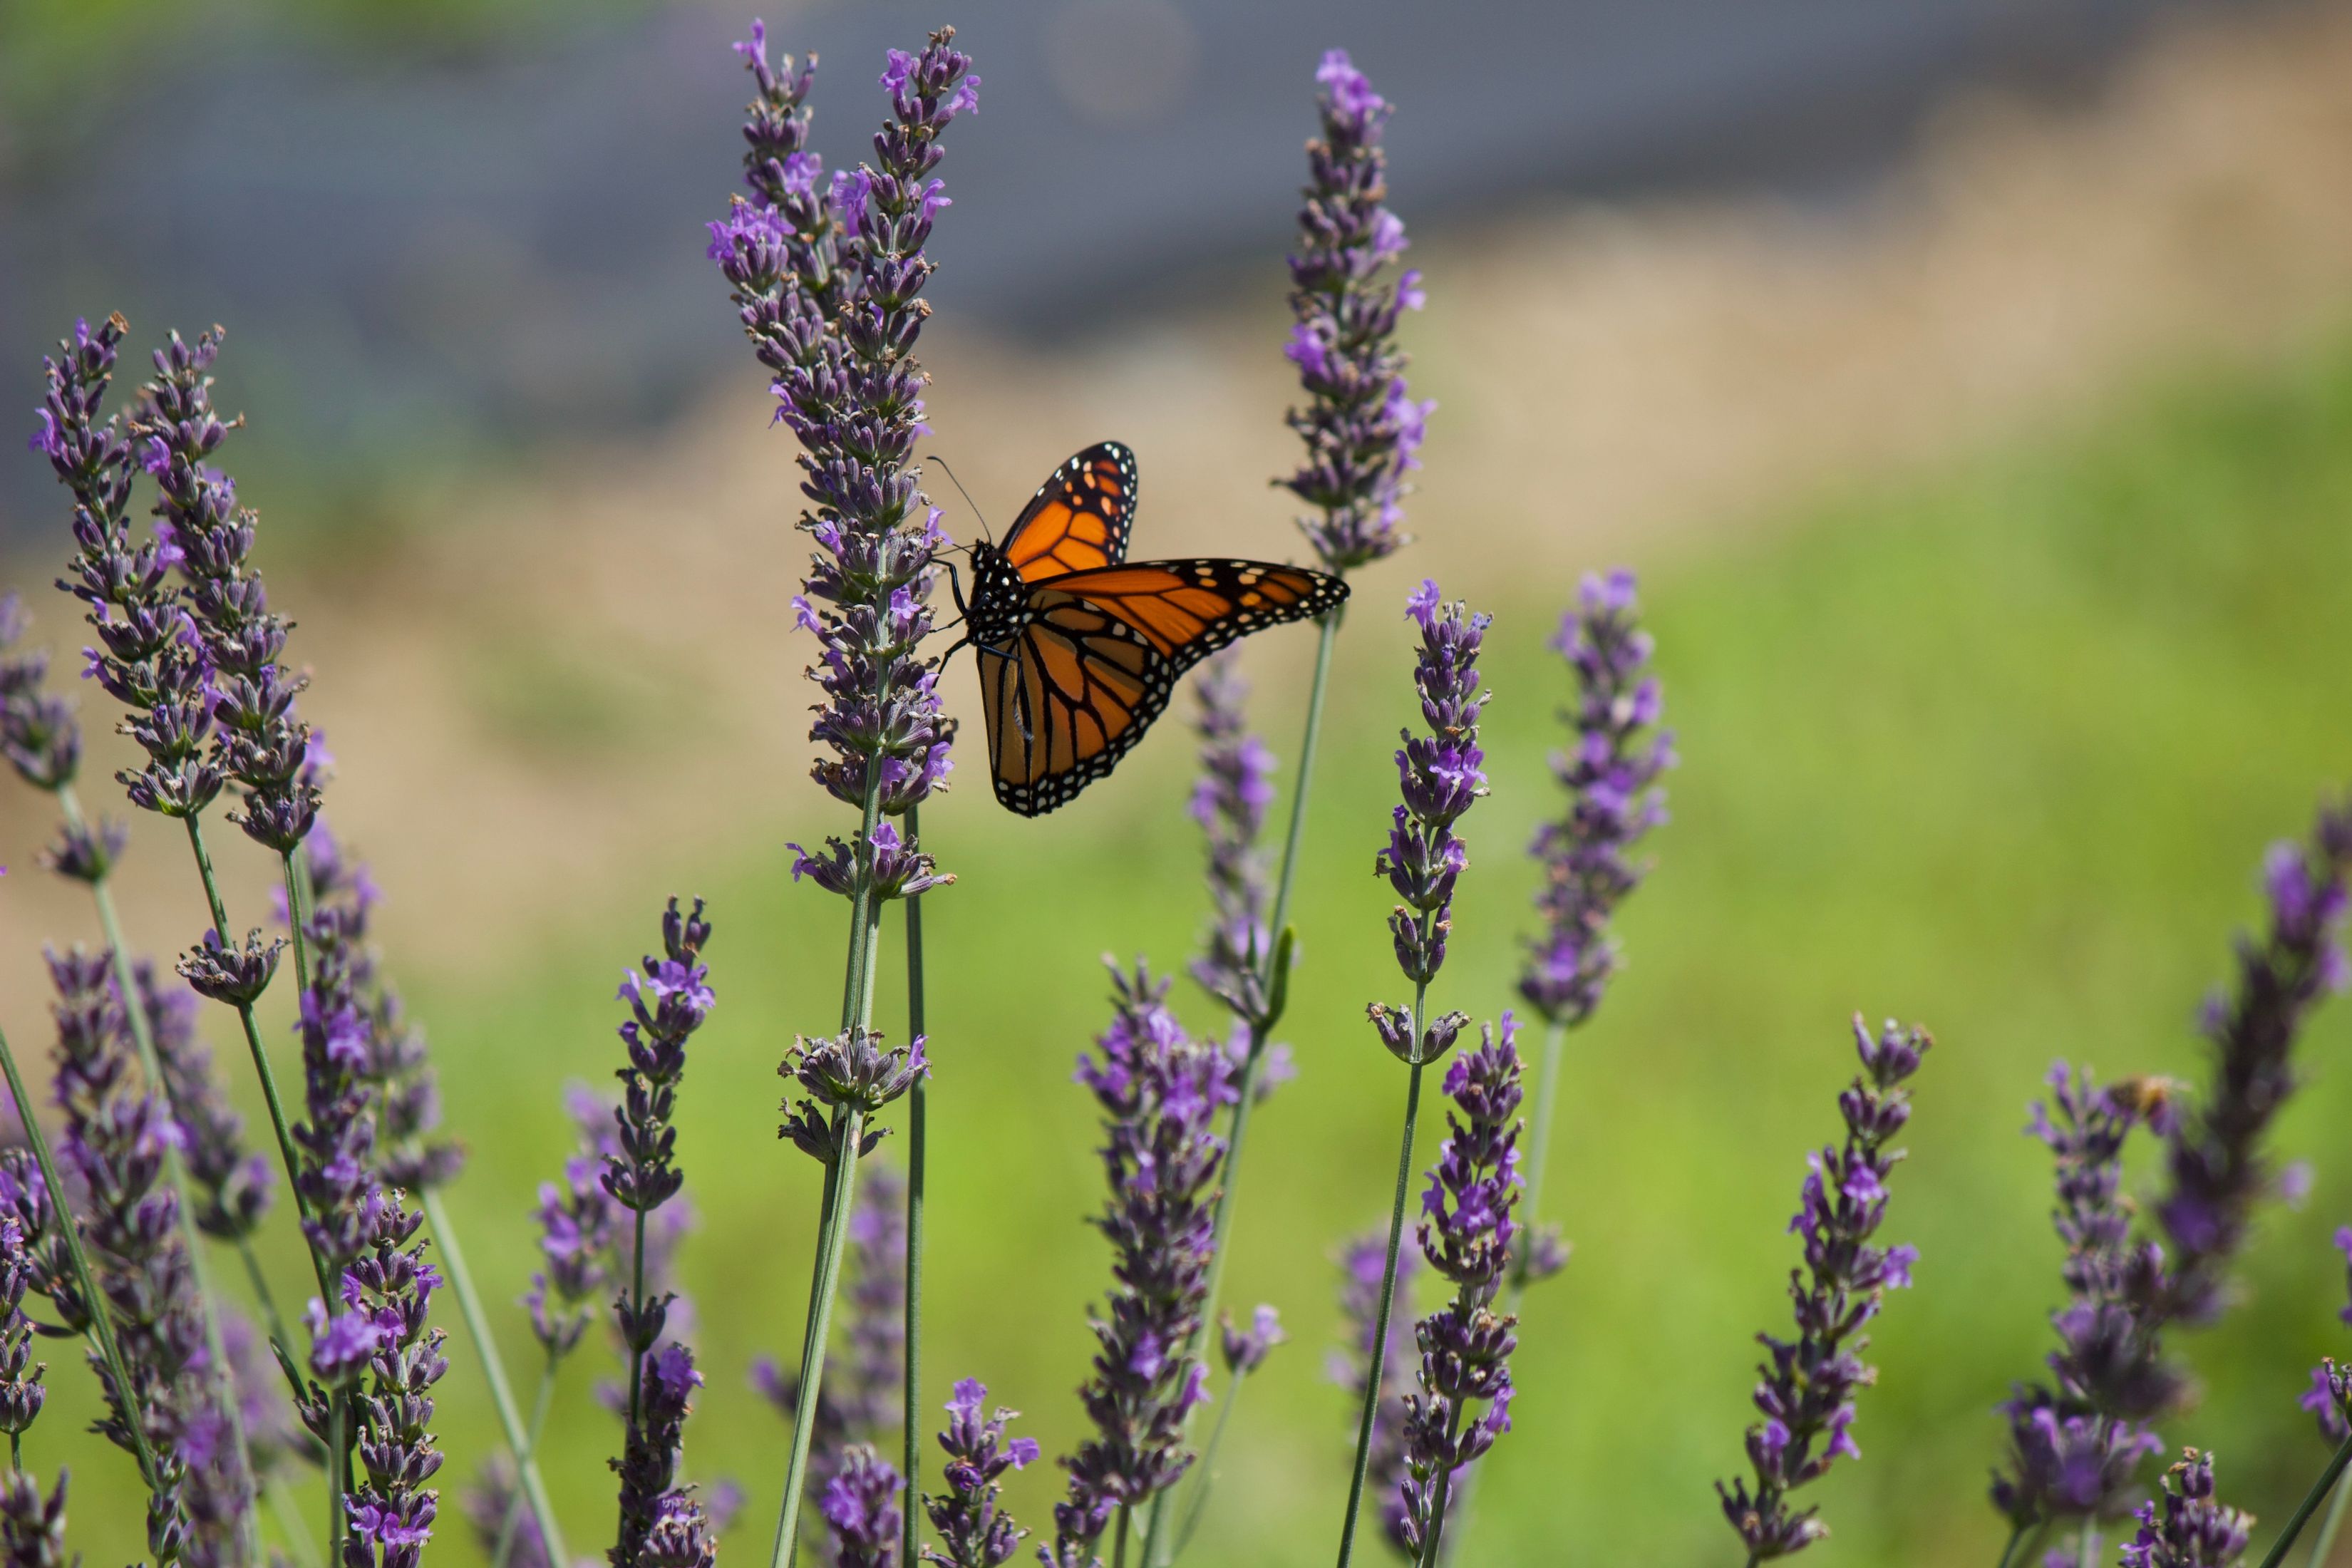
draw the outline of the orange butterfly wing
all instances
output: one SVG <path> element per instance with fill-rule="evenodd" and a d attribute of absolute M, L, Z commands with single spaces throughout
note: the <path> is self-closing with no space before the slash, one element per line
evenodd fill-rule
<path fill-rule="evenodd" d="M 1073 574 L 1123 563 L 1136 504 L 1138 472 L 1133 451 L 1118 442 L 1102 442 L 1079 452 L 1062 464 L 1039 489 L 1011 528 L 1002 548 L 1025 582 L 1035 584 Z"/>
<path fill-rule="evenodd" d="M 1006 808 L 1031 817 L 1054 810 L 1109 773 L 1168 705 L 1179 675 L 1206 655 L 1256 629 L 1323 614 L 1344 601 L 1349 590 L 1340 579 L 1292 567 L 1244 561 L 1200 560 L 1113 565 L 1056 576 L 1029 594 L 1030 616 L 1011 650 L 980 649 L 980 673 L 994 792 Z"/>

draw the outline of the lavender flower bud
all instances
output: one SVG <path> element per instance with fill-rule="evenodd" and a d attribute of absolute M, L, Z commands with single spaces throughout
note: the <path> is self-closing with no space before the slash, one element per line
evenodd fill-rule
<path fill-rule="evenodd" d="M 840 1568 L 893 1568 L 897 1562 L 903 1517 L 897 1501 L 904 1485 L 901 1476 L 868 1445 L 861 1444 L 850 1447 L 821 1493 L 821 1510 L 834 1542 L 833 1562 Z"/>
<path fill-rule="evenodd" d="M 594 1305 L 611 1282 L 605 1260 L 616 1243 L 619 1206 L 601 1184 L 601 1162 L 584 1154 L 565 1161 L 562 1182 L 541 1184 L 536 1213 L 541 1233 L 539 1244 L 544 1264 L 523 1300 L 541 1346 L 552 1359 L 567 1354 L 578 1344 L 594 1314 Z"/>
<path fill-rule="evenodd" d="M 22 1309 L 24 1296 L 40 1273 L 24 1226 L 15 1216 L 0 1216 L 0 1431 L 16 1437 L 26 1430 L 40 1412 L 47 1394 L 42 1382 L 47 1363 L 32 1361 L 34 1325 Z"/>
<path fill-rule="evenodd" d="M 2260 1145 L 2269 1125 L 2295 1086 L 2290 1054 L 2304 1022 L 2319 1000 L 2352 977 L 2343 946 L 2352 870 L 2352 801 L 2320 809 L 2308 846 L 2281 844 L 2271 850 L 2263 876 L 2271 922 L 2263 941 L 2241 940 L 2235 995 L 2209 1004 L 2204 1024 L 2217 1056 L 2214 1085 L 2204 1101 L 2174 1130 L 2168 1158 L 2168 1185 L 2154 1210 L 2176 1250 L 2173 1313 L 2192 1324 L 2210 1322 L 2222 1310 L 2227 1268 L 2244 1241 L 2253 1204 L 2271 1185 Z"/>
<path fill-rule="evenodd" d="M 70 703 L 41 690 L 48 660 L 42 650 L 10 651 L 25 636 L 27 623 L 17 594 L 0 595 L 0 752 L 26 782 L 41 790 L 54 792 L 71 783 L 78 770 L 81 746 L 80 731 Z"/>
<path fill-rule="evenodd" d="M 127 846 L 128 830 L 121 823 L 102 819 L 95 824 L 60 824 L 58 837 L 41 857 L 44 868 L 65 879 L 95 887 L 108 879 Z"/>
<path fill-rule="evenodd" d="M 1321 514 L 1298 521 L 1327 568 L 1339 572 L 1384 558 L 1410 541 L 1402 531 L 1402 502 L 1433 404 L 1410 398 L 1403 374 L 1409 358 L 1393 342 L 1399 317 L 1424 304 L 1418 271 L 1406 270 L 1392 282 L 1382 276 L 1386 264 L 1407 248 L 1403 225 L 1387 207 L 1381 135 L 1391 109 L 1340 49 L 1326 53 L 1317 72 L 1322 137 L 1307 143 L 1310 180 L 1299 215 L 1300 244 L 1290 258 L 1296 325 L 1283 353 L 1297 367 L 1308 405 L 1286 418 L 1307 447 L 1305 462 L 1284 484 Z"/>
<path fill-rule="evenodd" d="M 1093 1321 L 1099 1347 L 1080 1397 L 1097 1431 L 1062 1461 L 1069 1475 L 1067 1500 L 1056 1505 L 1054 1563 L 1084 1561 L 1118 1508 L 1138 1506 L 1176 1483 L 1194 1458 L 1181 1447 L 1185 1415 L 1205 1399 L 1205 1365 L 1186 1352 L 1200 1327 L 1213 1249 L 1213 1205 L 1226 1146 L 1212 1129 L 1221 1109 L 1237 1098 L 1231 1059 L 1214 1047 L 1191 1040 L 1164 1005 L 1167 987 L 1139 964 L 1131 977 L 1113 968 L 1115 1017 L 1091 1056 L 1081 1057 L 1076 1077 L 1094 1093 L 1105 1117 L 1104 1159 L 1111 1194 L 1097 1225 L 1113 1247 L 1115 1280 L 1107 1312 Z"/>
<path fill-rule="evenodd" d="M 45 1498 L 34 1476 L 21 1469 L 0 1476 L 0 1560 L 10 1568 L 68 1568 L 80 1560 L 69 1551 L 66 1536 L 68 1473 L 60 1469 L 54 1489 Z"/>
<path fill-rule="evenodd" d="M 248 1006 L 262 995 L 275 973 L 283 942 L 275 939 L 264 944 L 258 928 L 249 931 L 243 947 L 223 942 L 210 929 L 202 933 L 198 946 L 185 953 L 176 966 L 177 971 L 200 995 L 235 1006 Z"/>
<path fill-rule="evenodd" d="M 1236 1380 L 1256 1371 L 1275 1347 L 1288 1338 L 1281 1328 L 1277 1310 L 1263 1303 L 1254 1310 L 1251 1328 L 1244 1331 L 1235 1325 L 1229 1311 L 1220 1315 L 1221 1350 L 1227 1372 Z"/>
<path fill-rule="evenodd" d="M 1791 1510 L 1787 1494 L 1825 1474 L 1837 1457 L 1860 1454 L 1850 1434 L 1856 1392 L 1875 1378 L 1858 1353 L 1868 1342 L 1858 1331 L 1882 1308 L 1886 1291 L 1909 1286 L 1916 1248 L 1870 1246 L 1886 1208 L 1885 1179 L 1903 1152 L 1884 1146 L 1908 1121 L 1909 1096 L 1902 1086 L 1933 1043 L 1926 1030 L 1890 1023 L 1874 1037 L 1857 1016 L 1854 1030 L 1864 1071 L 1839 1099 L 1847 1131 L 1843 1147 L 1812 1155 L 1800 1210 L 1789 1227 L 1802 1238 L 1806 1267 L 1790 1274 L 1798 1338 L 1758 1337 L 1768 1352 L 1753 1400 L 1764 1421 L 1748 1428 L 1746 1446 L 1754 1479 L 1717 1484 L 1723 1511 L 1755 1562 L 1791 1554 L 1829 1533 L 1814 1509 Z"/>
<path fill-rule="evenodd" d="M 2164 1478 L 2162 1497 L 2141 1505 L 2136 1515 L 2141 1526 L 2135 1539 L 2122 1549 L 2123 1568 L 2227 1568 L 2238 1561 L 2249 1542 L 2252 1516 L 2216 1501 L 2211 1456 L 2190 1447 Z"/>
<path fill-rule="evenodd" d="M 1644 869 L 1627 856 L 1651 828 L 1665 821 L 1664 793 L 1654 783 L 1675 763 L 1672 731 L 1654 729 L 1662 710 L 1658 682 L 1646 673 L 1653 640 L 1636 626 L 1635 580 L 1629 571 L 1583 582 L 1579 607 L 1565 617 L 1553 647 L 1568 661 L 1576 678 L 1579 701 L 1567 714 L 1576 743 L 1551 764 L 1568 800 L 1563 816 L 1540 827 L 1529 850 L 1544 871 L 1545 884 L 1536 899 L 1545 930 L 1530 945 L 1519 993 L 1548 1022 L 1573 1026 L 1591 1016 L 1620 960 L 1608 926 L 1615 909 L 1638 886 Z"/>
<path fill-rule="evenodd" d="M 862 880 L 871 898 L 885 900 L 914 897 L 932 888 L 953 883 L 954 876 L 936 873 L 929 857 L 909 850 L 896 826 L 887 820 L 879 822 L 861 852 L 837 837 L 827 839 L 824 858 L 810 854 L 797 844 L 787 844 L 796 857 L 792 869 L 795 881 L 804 875 L 825 890 L 852 897 Z"/>
<path fill-rule="evenodd" d="M 984 1421 L 981 1415 L 987 1390 L 977 1379 L 961 1379 L 955 1384 L 954 1396 L 945 1406 L 951 1419 L 937 1439 L 948 1457 L 944 1469 L 945 1493 L 923 1499 L 941 1547 L 922 1549 L 922 1561 L 947 1568 L 994 1568 L 1010 1560 L 1028 1533 L 1002 1510 L 999 1479 L 1007 1469 L 1019 1469 L 1036 1460 L 1042 1450 L 1033 1438 L 1005 1438 L 1006 1426 L 1020 1413 L 1001 1407 Z"/>
<path fill-rule="evenodd" d="M 838 1157 L 843 1115 L 853 1110 L 866 1118 L 898 1099 L 929 1072 L 923 1036 L 898 1048 L 885 1047 L 881 1033 L 858 1027 L 836 1037 L 801 1037 L 777 1071 L 814 1097 L 783 1104 L 788 1118 L 779 1133 L 828 1166 Z M 858 1154 L 872 1152 L 885 1131 L 870 1126 L 860 1136 Z"/>

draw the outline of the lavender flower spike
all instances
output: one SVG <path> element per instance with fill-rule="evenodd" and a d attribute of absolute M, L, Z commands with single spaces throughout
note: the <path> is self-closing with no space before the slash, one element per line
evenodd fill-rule
<path fill-rule="evenodd" d="M 373 1224 L 363 1252 L 342 1275 L 342 1305 L 373 1331 L 367 1382 L 352 1404 L 356 1416 L 345 1568 L 415 1568 L 436 1517 L 438 1492 L 426 1485 L 444 1462 L 435 1436 L 426 1428 L 436 1411 L 431 1391 L 447 1368 L 441 1349 L 446 1333 L 428 1324 L 431 1297 L 443 1282 L 438 1271 L 424 1261 L 425 1245 L 414 1239 L 423 1215 L 404 1212 L 397 1194 L 378 1194 L 370 1209 Z"/>
<path fill-rule="evenodd" d="M 1244 704 L 1249 689 L 1240 673 L 1237 648 L 1213 656 L 1193 685 L 1201 771 L 1189 807 L 1207 843 L 1207 876 L 1213 909 L 1202 956 L 1192 964 L 1192 976 L 1245 1026 L 1265 1017 L 1268 1004 L 1265 973 L 1273 934 L 1268 930 L 1266 867 L 1259 841 L 1273 798 L 1274 759 L 1257 736 L 1247 731 Z"/>
<path fill-rule="evenodd" d="M 820 1506 L 835 1544 L 832 1561 L 836 1568 L 896 1568 L 903 1519 L 897 1503 L 905 1482 L 870 1445 L 858 1444 L 847 1449 L 824 1491 Z"/>
<path fill-rule="evenodd" d="M 1418 1235 L 1423 1257 L 1456 1288 L 1453 1300 L 1417 1324 L 1419 1394 L 1405 1396 L 1405 1479 L 1401 1484 L 1403 1545 L 1423 1562 L 1434 1562 L 1453 1486 L 1508 1427 L 1513 1393 L 1507 1361 L 1516 1347 L 1516 1318 L 1492 1310 L 1507 1275 L 1519 1226 L 1512 1212 L 1518 1201 L 1517 1112 L 1521 1099 L 1515 1020 L 1506 1012 L 1499 1031 L 1486 1028 L 1479 1049 L 1453 1062 L 1444 1087 L 1455 1106 L 1448 1116 L 1450 1134 L 1432 1172 Z M 1467 1407 L 1477 1401 L 1486 1408 L 1473 1418 Z"/>
<path fill-rule="evenodd" d="M 1402 222 L 1385 206 L 1385 156 L 1379 143 L 1392 106 L 1377 95 L 1343 50 L 1327 52 L 1317 72 L 1321 137 L 1307 143 L 1310 180 L 1299 215 L 1300 246 L 1290 260 L 1296 324 L 1284 353 L 1297 367 L 1309 404 L 1286 417 L 1307 448 L 1301 467 L 1282 483 L 1316 510 L 1298 523 L 1328 569 L 1340 573 L 1389 556 L 1410 541 L 1402 530 L 1403 500 L 1433 404 L 1412 399 L 1403 376 L 1407 357 L 1393 341 L 1400 317 L 1424 303 L 1419 271 L 1407 269 L 1391 281 L 1382 275 L 1387 264 L 1408 247 Z"/>
<path fill-rule="evenodd" d="M 1886 1290 L 1908 1286 L 1916 1248 L 1871 1246 L 1888 1202 L 1885 1180 L 1903 1152 L 1885 1147 L 1910 1119 L 1909 1093 L 1902 1086 L 1916 1071 L 1933 1042 L 1925 1029 L 1890 1023 L 1874 1037 L 1858 1014 L 1853 1026 L 1863 1071 L 1839 1100 L 1847 1131 L 1843 1148 L 1812 1155 L 1800 1210 L 1788 1227 L 1802 1237 L 1806 1266 L 1790 1276 L 1798 1334 L 1793 1341 L 1759 1333 L 1768 1353 L 1753 1399 L 1764 1420 L 1748 1428 L 1746 1444 L 1754 1479 L 1717 1484 L 1723 1512 L 1747 1548 L 1750 1564 L 1796 1552 L 1829 1533 L 1814 1509 L 1792 1510 L 1789 1493 L 1823 1476 L 1838 1456 L 1860 1457 L 1850 1430 L 1855 1414 L 1854 1393 L 1874 1380 L 1874 1371 L 1859 1359 L 1868 1342 L 1859 1331 L 1881 1309 Z"/>
<path fill-rule="evenodd" d="M 2270 1186 L 2260 1142 L 2294 1084 L 2291 1053 L 2304 1020 L 2321 999 L 2352 981 L 2343 945 L 2347 908 L 2352 908 L 2352 798 L 2320 809 L 2307 847 L 2284 842 L 2270 850 L 2264 878 L 2271 927 L 2262 942 L 2240 941 L 2238 989 L 2228 998 L 2217 994 L 2206 1005 L 2202 1025 L 2216 1052 L 2215 1080 L 2208 1096 L 2176 1127 L 2168 1160 L 2168 1185 L 2154 1210 L 2175 1248 L 2172 1313 L 2195 1325 L 2211 1321 L 2224 1307 L 2227 1269 L 2244 1241 L 2253 1204 Z"/>
<path fill-rule="evenodd" d="M 1569 662 L 1576 677 L 1579 701 L 1567 717 L 1576 736 L 1573 751 L 1554 757 L 1553 770 L 1568 798 L 1563 816 L 1540 827 L 1530 849 L 1546 879 L 1537 899 L 1545 930 L 1532 943 L 1519 984 L 1520 995 L 1550 1025 L 1573 1027 L 1591 1016 L 1619 959 L 1607 930 L 1615 908 L 1638 886 L 1644 869 L 1627 857 L 1649 830 L 1665 820 L 1664 794 L 1655 782 L 1675 762 L 1672 732 L 1655 730 L 1662 710 L 1659 684 L 1647 671 L 1653 639 L 1635 624 L 1635 579 L 1622 570 L 1584 579 L 1578 608 L 1567 616 L 1552 646 Z"/>
<path fill-rule="evenodd" d="M 1020 1469 L 1037 1459 L 1041 1448 L 1034 1438 L 1005 1438 L 1006 1427 L 1020 1413 L 1000 1407 L 985 1419 L 982 1416 L 987 1388 L 976 1379 L 963 1379 L 955 1384 L 954 1395 L 946 1406 L 951 1419 L 937 1439 L 948 1457 L 944 1470 L 945 1493 L 923 1500 L 942 1549 L 923 1548 L 922 1561 L 946 1568 L 994 1568 L 1010 1560 L 1027 1533 L 1002 1509 L 1000 1479 L 1007 1469 Z"/>
<path fill-rule="evenodd" d="M 1117 1286 L 1093 1326 L 1100 1345 L 1080 1397 L 1096 1431 L 1062 1462 L 1069 1476 L 1067 1498 L 1055 1507 L 1056 1538 L 1045 1559 L 1056 1568 L 1079 1568 L 1093 1559 L 1104 1531 L 1176 1483 L 1194 1458 L 1181 1445 L 1185 1416 L 1205 1399 L 1206 1366 L 1190 1349 L 1198 1342 L 1212 1256 L 1213 1206 L 1226 1148 L 1212 1128 L 1220 1110 L 1235 1100 L 1234 1063 L 1214 1045 L 1190 1038 L 1164 1005 L 1167 987 L 1139 965 L 1131 976 L 1113 968 L 1115 1017 L 1092 1055 L 1080 1058 L 1076 1079 L 1094 1093 L 1105 1117 L 1104 1159 L 1110 1192 L 1098 1226 L 1112 1245 Z"/>
<path fill-rule="evenodd" d="M 2122 1568 L 2228 1568 L 2239 1561 L 2248 1543 L 2252 1517 L 2216 1501 L 2212 1457 L 2190 1447 L 2164 1478 L 2162 1497 L 2141 1505 L 2136 1515 L 2141 1526 L 2135 1539 L 2122 1549 Z"/>
<path fill-rule="evenodd" d="M 12 651 L 24 637 L 28 625 L 18 595 L 13 591 L 0 596 L 0 753 L 28 784 L 52 794 L 70 784 L 78 771 L 81 747 L 80 731 L 69 701 L 43 691 L 48 659 L 42 650 Z"/>
<path fill-rule="evenodd" d="M 24 1224 L 13 1215 L 0 1214 L 0 1429 L 9 1436 L 11 1469 L 21 1469 L 18 1450 L 22 1435 L 42 1411 L 47 1393 L 43 1381 L 47 1365 L 33 1361 L 34 1323 L 23 1310 L 24 1296 L 40 1276 L 41 1268 Z"/>

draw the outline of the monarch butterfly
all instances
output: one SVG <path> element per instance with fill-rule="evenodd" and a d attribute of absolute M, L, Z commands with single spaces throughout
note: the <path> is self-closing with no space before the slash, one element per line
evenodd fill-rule
<path fill-rule="evenodd" d="M 1037 816 L 1061 806 L 1111 771 L 1166 707 L 1179 675 L 1205 656 L 1255 630 L 1321 615 L 1343 603 L 1349 589 L 1335 575 L 1247 560 L 1203 559 L 1127 563 L 1126 553 L 1137 489 L 1136 458 L 1125 445 L 1105 441 L 1074 455 L 1055 470 L 1019 515 L 1001 544 L 982 541 L 969 547 L 974 580 L 970 604 L 950 579 L 977 659 L 992 776 L 998 801 L 1019 816 Z"/>

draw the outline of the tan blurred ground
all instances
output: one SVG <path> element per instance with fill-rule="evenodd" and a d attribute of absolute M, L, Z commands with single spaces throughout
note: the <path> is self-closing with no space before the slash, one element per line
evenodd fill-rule
<path fill-rule="evenodd" d="M 1819 489 L 1925 463 L 2075 416 L 2149 373 L 2206 357 L 2265 356 L 2344 320 L 2352 289 L 2352 6 L 2336 5 L 2162 37 L 2087 104 L 2063 109 L 1986 99 L 1952 105 L 1905 173 L 1867 204 L 1830 216 L 1762 202 L 1696 201 L 1551 209 L 1422 240 L 1432 305 L 1413 327 L 1420 393 L 1439 399 L 1415 520 L 1431 544 L 1410 562 L 1473 594 L 1620 557 L 1650 563 Z M 387 934 L 403 955 L 462 971 L 512 950 L 512 933 L 661 889 L 667 863 L 785 816 L 804 795 L 802 663 L 784 603 L 800 564 L 789 457 L 749 359 L 698 415 L 660 439 L 558 453 L 462 494 L 406 497 L 386 535 L 300 571 L 268 568 L 318 681 L 308 708 L 342 760 L 333 815 L 372 851 L 392 892 Z M 1115 434 L 1138 447 L 1145 474 L 1139 550 L 1291 550 L 1286 509 L 1265 481 L 1292 458 L 1277 272 L 1237 279 L 1250 298 L 1230 309 L 1162 317 L 1080 351 L 1044 356 L 971 336 L 943 318 L 926 339 L 939 450 L 1000 522 L 1055 460 L 1086 441 Z M 31 868 L 46 823 L 10 791 L 0 837 L 0 1023 L 32 1033 L 37 943 L 86 929 L 81 908 Z M 202 920 L 181 850 L 146 821 L 126 881 L 148 941 L 185 940 Z M 241 879 L 233 910 L 262 916 L 255 853 L 223 852 Z M 32 593 L 49 637 L 79 644 L 59 601 Z M 11 574 L 29 587 L 53 574 L 46 557 Z M 89 795 L 120 800 L 94 768 Z"/>

